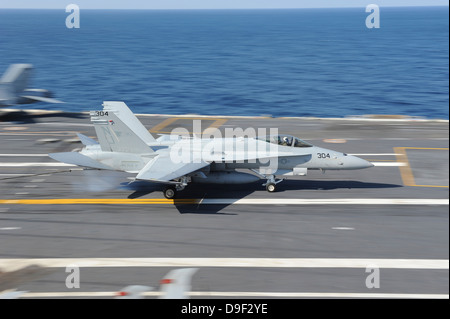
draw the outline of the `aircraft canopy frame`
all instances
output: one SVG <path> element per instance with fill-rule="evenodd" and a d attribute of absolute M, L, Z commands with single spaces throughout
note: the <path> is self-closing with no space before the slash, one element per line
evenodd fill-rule
<path fill-rule="evenodd" d="M 256 139 L 264 141 L 268 143 L 276 144 L 281 146 L 296 147 L 313 147 L 313 145 L 302 140 L 294 136 L 286 134 L 281 134 L 277 135 L 270 135 L 258 137 Z"/>

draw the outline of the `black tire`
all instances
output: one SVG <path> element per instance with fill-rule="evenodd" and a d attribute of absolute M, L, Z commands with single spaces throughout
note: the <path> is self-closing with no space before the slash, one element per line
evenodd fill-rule
<path fill-rule="evenodd" d="M 175 188 L 176 187 L 168 187 L 162 192 L 164 193 L 164 197 L 167 199 L 174 199 L 176 196 L 177 192 Z"/>
<path fill-rule="evenodd" d="M 266 190 L 269 192 L 275 192 L 276 190 L 276 184 L 272 183 L 268 183 L 267 185 L 266 183 Z"/>

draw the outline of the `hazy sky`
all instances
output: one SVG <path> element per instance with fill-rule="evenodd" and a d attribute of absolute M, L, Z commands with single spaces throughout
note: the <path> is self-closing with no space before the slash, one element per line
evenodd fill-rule
<path fill-rule="evenodd" d="M 304 0 L 68 0 L 64 1 L 60 0 L 0 0 L 0 8 L 39 8 L 43 9 L 54 8 L 64 8 L 71 3 L 77 4 L 82 9 L 230 9 L 253 8 L 311 8 L 334 7 L 365 7 L 369 4 L 373 3 L 381 6 L 436 6 L 434 5 L 449 6 L 449 0 L 348 0 L 344 1 L 334 0 L 312 0 L 308 1 Z"/>

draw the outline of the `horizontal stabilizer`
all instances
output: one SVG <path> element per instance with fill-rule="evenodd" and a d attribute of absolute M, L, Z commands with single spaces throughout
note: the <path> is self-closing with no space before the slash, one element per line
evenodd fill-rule
<path fill-rule="evenodd" d="M 99 144 L 98 142 L 82 134 L 78 133 L 77 134 L 77 135 L 82 143 L 87 146 L 90 145 L 95 145 Z"/>
<path fill-rule="evenodd" d="M 37 96 L 27 95 L 25 96 L 20 96 L 23 98 L 29 99 L 41 102 L 50 103 L 65 103 L 65 102 L 52 98 L 43 97 Z"/>
<path fill-rule="evenodd" d="M 124 288 L 119 292 L 115 298 L 116 299 L 143 299 L 146 292 L 153 290 L 153 288 L 149 286 L 139 285 L 129 285 Z"/>
<path fill-rule="evenodd" d="M 61 153 L 51 153 L 47 155 L 52 158 L 58 161 L 69 164 L 97 169 L 102 169 L 113 170 L 113 168 L 109 166 L 103 164 L 77 152 L 63 152 Z"/>

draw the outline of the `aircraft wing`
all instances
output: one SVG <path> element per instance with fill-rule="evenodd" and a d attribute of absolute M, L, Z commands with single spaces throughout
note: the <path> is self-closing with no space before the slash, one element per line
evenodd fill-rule
<path fill-rule="evenodd" d="M 159 182 L 168 182 L 174 179 L 185 175 L 193 172 L 211 164 L 202 161 L 199 163 L 174 163 L 170 158 L 169 153 L 163 153 L 148 162 L 144 168 L 140 171 L 136 177 L 136 179 L 147 180 Z"/>
<path fill-rule="evenodd" d="M 66 103 L 64 102 L 56 99 L 44 97 L 37 96 L 27 95 L 26 96 L 22 96 L 20 97 L 25 98 L 42 102 L 51 103 Z"/>

